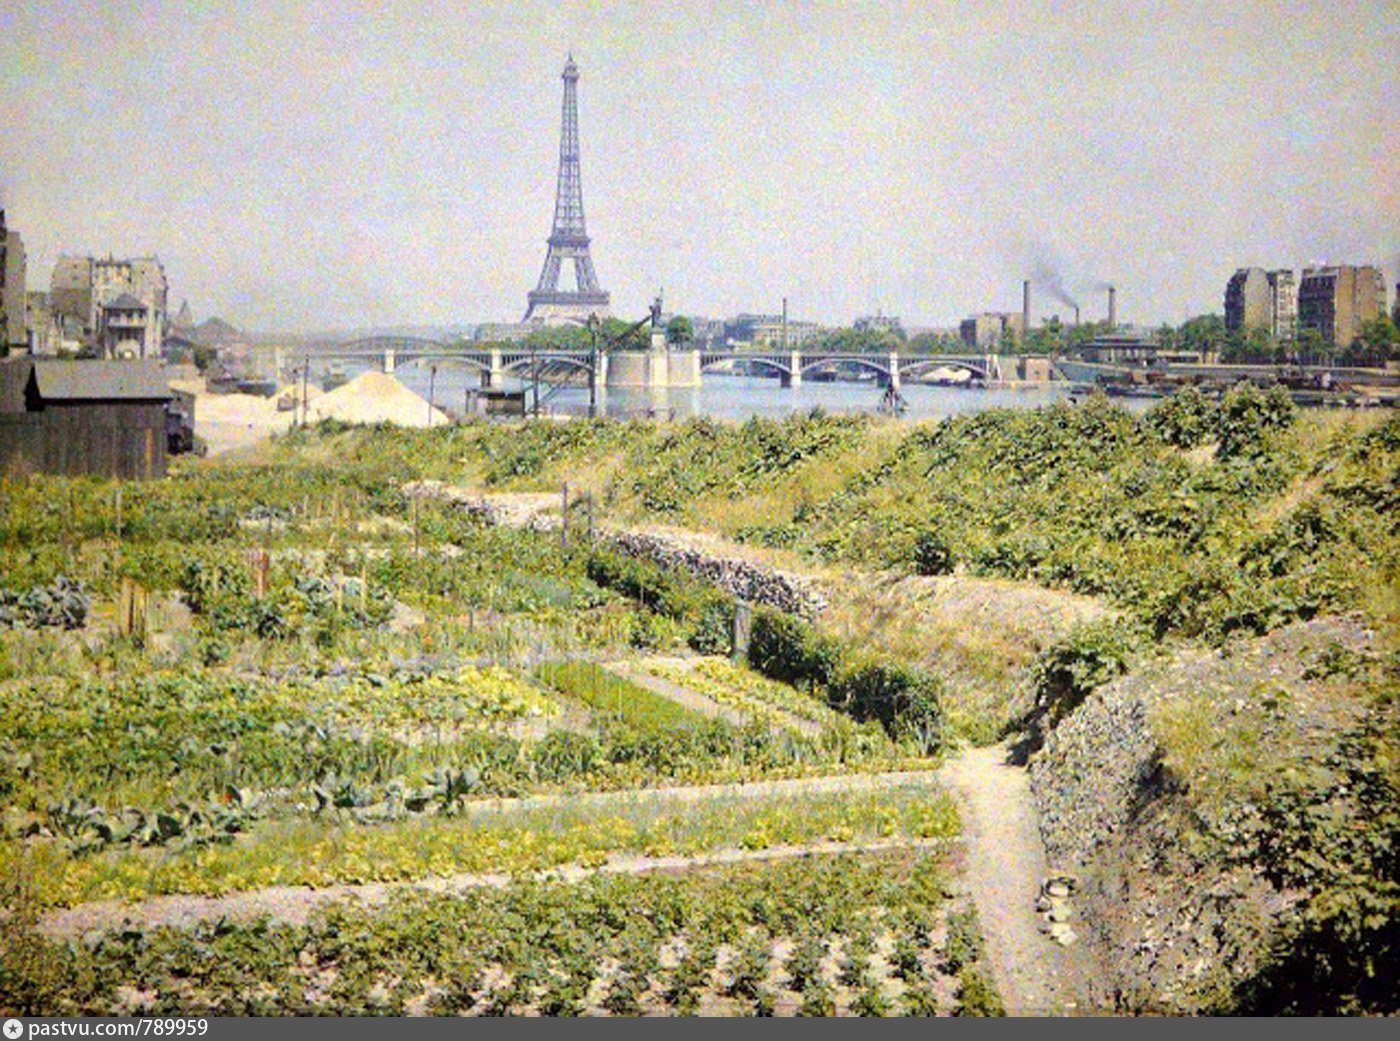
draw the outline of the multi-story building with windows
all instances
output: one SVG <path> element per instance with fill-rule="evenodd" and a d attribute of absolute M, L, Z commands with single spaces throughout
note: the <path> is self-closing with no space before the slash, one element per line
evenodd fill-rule
<path fill-rule="evenodd" d="M 1294 271 L 1290 269 L 1278 269 L 1267 274 L 1271 300 L 1271 334 L 1278 341 L 1290 341 L 1296 338 L 1297 331 L 1298 287 Z"/>
<path fill-rule="evenodd" d="M 1224 300 L 1225 324 L 1228 331 L 1241 332 L 1251 329 L 1261 329 L 1271 331 L 1273 323 L 1273 310 L 1269 278 L 1264 269 L 1256 267 L 1238 269 L 1227 284 Z"/>
<path fill-rule="evenodd" d="M 1299 335 L 1312 329 L 1320 333 L 1324 341 L 1338 347 L 1347 347 L 1357 338 L 1363 324 L 1383 314 L 1386 293 L 1383 273 L 1375 267 L 1343 265 L 1305 270 L 1298 288 L 1297 321 Z"/>
<path fill-rule="evenodd" d="M 878 312 L 874 315 L 857 317 L 852 326 L 858 331 L 886 332 L 900 338 L 906 336 L 899 316 L 885 315 Z"/>
<path fill-rule="evenodd" d="M 82 323 L 85 334 L 105 352 L 111 343 L 123 343 L 123 351 L 142 358 L 159 356 L 168 320 L 167 302 L 168 284 L 161 261 L 153 257 L 125 259 L 61 256 L 55 267 L 51 281 L 50 306 L 57 316 L 67 315 Z M 131 307 L 111 308 L 112 304 L 122 297 L 130 297 L 146 309 L 139 342 L 132 339 Z M 109 315 L 122 324 L 110 331 L 105 324 Z"/>
<path fill-rule="evenodd" d="M 728 344 L 734 346 L 744 345 L 758 347 L 797 349 L 816 337 L 822 329 L 816 322 L 785 319 L 782 315 L 750 314 L 744 313 L 725 321 L 725 339 Z"/>
<path fill-rule="evenodd" d="M 4 210 L 0 210 L 0 310 L 3 314 L 3 322 L 0 326 L 0 355 L 9 351 L 25 351 L 28 347 L 26 319 L 26 268 L 25 251 L 20 235 L 6 227 Z"/>

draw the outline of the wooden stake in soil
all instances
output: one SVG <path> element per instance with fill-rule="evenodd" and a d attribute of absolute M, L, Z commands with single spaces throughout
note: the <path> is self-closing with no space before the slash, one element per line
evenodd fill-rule
<path fill-rule="evenodd" d="M 567 548 L 568 542 L 568 526 L 569 492 L 568 483 L 564 482 L 562 486 L 562 492 L 561 499 L 562 503 L 561 510 L 561 547 Z"/>

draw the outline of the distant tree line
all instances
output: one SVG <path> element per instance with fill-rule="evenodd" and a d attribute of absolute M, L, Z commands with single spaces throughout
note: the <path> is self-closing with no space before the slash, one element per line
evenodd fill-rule
<path fill-rule="evenodd" d="M 1400 331 L 1393 317 L 1383 314 L 1363 324 L 1357 336 L 1348 345 L 1329 344 L 1316 329 L 1304 329 L 1295 340 L 1278 340 L 1263 329 L 1228 330 L 1220 314 L 1195 316 L 1178 327 L 1163 325 L 1157 332 L 1158 345 L 1164 351 L 1197 351 L 1216 354 L 1221 361 L 1230 363 L 1279 364 L 1293 363 L 1359 366 L 1382 366 L 1389 360 L 1400 360 Z"/>
<path fill-rule="evenodd" d="M 1395 318 L 1385 314 L 1364 324 L 1355 340 L 1343 347 L 1327 343 L 1316 330 L 1305 330 L 1294 340 L 1281 342 L 1257 327 L 1243 331 L 1227 331 L 1222 315 L 1206 314 L 1190 318 L 1179 326 L 1164 324 L 1155 331 L 1157 347 L 1163 352 L 1196 352 L 1216 355 L 1222 362 L 1278 364 L 1292 363 L 1379 366 L 1390 360 L 1400 360 L 1400 329 Z M 953 332 L 927 332 L 909 336 L 900 331 L 840 327 L 824 330 L 805 342 L 802 350 L 850 354 L 944 354 L 965 352 L 968 346 Z M 1111 329 L 1105 321 L 1066 325 L 1056 314 L 1025 335 L 1009 330 L 995 347 L 1003 353 L 1040 355 L 1071 354 Z M 523 341 L 491 345 L 514 348 L 588 350 L 594 333 L 583 324 L 538 328 Z M 614 349 L 643 350 L 649 346 L 649 330 L 616 318 L 606 318 L 598 328 L 598 345 L 611 344 Z M 669 320 L 665 329 L 667 343 L 677 347 L 694 341 L 694 323 L 688 316 L 676 315 Z"/>

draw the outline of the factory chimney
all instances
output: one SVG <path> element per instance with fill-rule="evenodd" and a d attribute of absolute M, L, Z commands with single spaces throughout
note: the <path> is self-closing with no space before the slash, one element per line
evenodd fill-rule
<path fill-rule="evenodd" d="M 1080 309 L 1078 305 L 1074 305 L 1074 324 L 1077 329 L 1080 325 Z"/>
<path fill-rule="evenodd" d="M 1111 331 L 1116 328 L 1116 288 L 1112 285 L 1107 286 L 1108 300 L 1108 313 L 1107 317 L 1109 330 Z"/>
<path fill-rule="evenodd" d="M 1028 280 L 1023 280 L 1023 303 L 1022 316 L 1023 320 L 1022 335 L 1024 337 L 1028 336 L 1031 330 L 1031 282 Z"/>

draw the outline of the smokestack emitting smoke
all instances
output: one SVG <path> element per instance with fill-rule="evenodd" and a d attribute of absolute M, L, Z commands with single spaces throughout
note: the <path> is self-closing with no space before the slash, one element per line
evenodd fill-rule
<path fill-rule="evenodd" d="M 1059 263 L 1052 257 L 1050 251 L 1042 246 L 1035 246 L 1032 258 L 1030 276 L 1039 290 L 1047 292 L 1051 298 L 1070 307 L 1077 306 L 1078 302 L 1065 286 Z"/>
<path fill-rule="evenodd" d="M 1074 322 L 1076 329 L 1080 324 L 1080 308 L 1076 305 L 1074 308 Z"/>
<path fill-rule="evenodd" d="M 1031 328 L 1031 282 L 1028 280 L 1023 280 L 1023 320 L 1022 335 L 1028 335 Z"/>
<path fill-rule="evenodd" d="M 1110 330 L 1116 327 L 1116 287 L 1110 284 L 1107 288 L 1108 298 L 1108 312 L 1107 319 Z"/>

